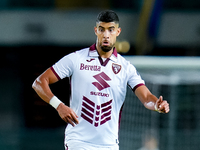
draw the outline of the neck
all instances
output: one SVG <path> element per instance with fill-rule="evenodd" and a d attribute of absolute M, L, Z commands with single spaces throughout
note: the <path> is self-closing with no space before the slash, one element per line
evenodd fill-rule
<path fill-rule="evenodd" d="M 96 44 L 96 48 L 98 52 L 100 57 L 103 58 L 110 58 L 110 56 L 111 56 L 113 52 L 113 48 L 108 52 L 104 52 L 98 44 Z"/>

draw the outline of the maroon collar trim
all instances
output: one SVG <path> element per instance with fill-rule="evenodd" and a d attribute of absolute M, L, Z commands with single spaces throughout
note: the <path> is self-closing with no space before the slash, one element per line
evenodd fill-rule
<path fill-rule="evenodd" d="M 92 51 L 96 50 L 96 44 L 94 44 L 90 46 L 90 51 Z"/>
<path fill-rule="evenodd" d="M 98 57 L 100 62 L 100 63 L 102 66 L 106 66 L 110 59 L 108 57 L 104 62 L 100 56 Z"/>

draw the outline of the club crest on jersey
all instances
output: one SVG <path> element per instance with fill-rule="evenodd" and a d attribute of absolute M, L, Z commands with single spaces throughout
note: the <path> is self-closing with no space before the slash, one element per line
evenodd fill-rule
<path fill-rule="evenodd" d="M 115 74 L 118 74 L 121 70 L 121 65 L 115 64 L 113 63 L 112 65 L 112 69 Z"/>

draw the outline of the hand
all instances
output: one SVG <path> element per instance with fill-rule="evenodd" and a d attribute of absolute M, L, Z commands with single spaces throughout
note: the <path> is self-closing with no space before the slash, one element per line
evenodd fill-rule
<path fill-rule="evenodd" d="M 62 103 L 61 102 L 57 108 L 58 113 L 61 118 L 67 123 L 69 123 L 74 127 L 76 123 L 77 125 L 79 122 L 77 118 L 78 118 L 78 117 L 74 111 L 69 107 Z"/>
<path fill-rule="evenodd" d="M 158 111 L 160 113 L 167 113 L 171 110 L 169 108 L 169 104 L 165 99 L 164 101 L 162 96 L 160 96 L 158 100 L 157 99 L 155 107 L 156 111 Z"/>

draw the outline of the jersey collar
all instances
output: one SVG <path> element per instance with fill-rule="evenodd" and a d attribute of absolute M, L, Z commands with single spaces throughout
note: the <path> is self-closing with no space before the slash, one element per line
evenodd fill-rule
<path fill-rule="evenodd" d="M 94 57 L 99 57 L 99 55 L 96 49 L 96 43 L 94 44 L 91 46 L 90 45 L 89 52 L 89 56 Z M 113 62 L 117 62 L 117 51 L 115 47 L 114 48 L 113 52 L 110 58 L 110 60 L 115 61 Z"/>

